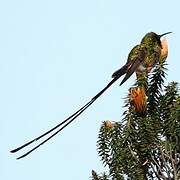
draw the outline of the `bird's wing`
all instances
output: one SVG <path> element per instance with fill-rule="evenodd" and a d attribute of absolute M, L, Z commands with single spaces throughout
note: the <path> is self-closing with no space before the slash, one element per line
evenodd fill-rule
<path fill-rule="evenodd" d="M 136 55 L 137 52 L 140 46 L 141 45 L 136 45 L 131 51 L 128 56 L 128 58 L 126 64 L 119 69 L 115 71 L 112 75 L 112 79 L 113 78 L 124 75 L 125 74 L 126 74 L 128 69 L 132 64 L 133 59 L 132 59 L 134 55 Z"/>
<path fill-rule="evenodd" d="M 121 85 L 135 72 L 141 63 L 145 60 L 146 52 L 145 48 L 139 47 L 141 46 L 135 46 L 137 47 L 133 48 L 129 55 L 127 63 L 128 67 L 127 66 L 126 74 L 124 78 L 121 82 L 120 85 Z"/>

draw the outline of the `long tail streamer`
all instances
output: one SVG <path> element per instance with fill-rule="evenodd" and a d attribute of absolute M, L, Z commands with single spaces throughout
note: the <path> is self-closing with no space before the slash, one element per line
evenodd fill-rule
<path fill-rule="evenodd" d="M 20 159 L 25 157 L 37 149 L 42 145 L 48 141 L 53 137 L 63 130 L 66 127 L 71 123 L 79 116 L 90 106 L 108 89 L 113 83 L 121 77 L 121 75 L 114 77 L 107 85 L 104 89 L 103 89 L 96 95 L 87 103 L 73 114 L 63 121 L 48 131 L 39 136 L 32 140 L 28 142 L 17 148 L 10 151 L 11 153 L 15 153 L 31 144 L 39 140 L 45 136 L 48 135 L 52 132 L 54 132 L 54 133 L 43 141 L 33 148 L 31 149 L 27 152 L 21 156 L 16 159 Z M 61 129 L 58 129 L 59 128 Z M 55 131 L 56 130 L 58 131 Z"/>

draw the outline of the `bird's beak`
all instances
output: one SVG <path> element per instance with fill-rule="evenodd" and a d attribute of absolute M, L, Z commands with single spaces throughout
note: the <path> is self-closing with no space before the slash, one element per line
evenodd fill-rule
<path fill-rule="evenodd" d="M 168 32 L 164 33 L 158 36 L 160 37 L 160 38 L 165 35 L 172 33 L 173 32 Z"/>

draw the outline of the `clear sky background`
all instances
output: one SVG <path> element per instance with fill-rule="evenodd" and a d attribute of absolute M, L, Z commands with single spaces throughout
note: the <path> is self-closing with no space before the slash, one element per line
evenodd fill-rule
<path fill-rule="evenodd" d="M 179 14 L 180 0 L 163 1 L 153 0 L 149 1 L 139 0 L 134 1 L 130 0 L 123 1 L 117 0 L 28 0 L 0 0 L 0 143 L 0 179 L 5 180 L 17 179 L 22 180 L 82 180 L 89 179 L 93 169 L 100 173 L 103 169 L 102 164 L 96 150 L 96 143 L 99 129 L 102 121 L 107 120 L 120 121 L 122 118 L 124 98 L 127 94 L 129 88 L 134 82 L 134 75 L 120 88 L 117 82 L 75 122 L 52 140 L 24 159 L 17 161 L 16 154 L 9 154 L 10 150 L 39 135 L 67 117 L 85 103 L 108 83 L 111 79 L 111 74 L 126 62 L 127 56 L 132 47 L 138 43 L 147 32 L 152 31 L 160 34 L 172 30 L 173 34 L 166 36 L 169 43 L 168 71 L 167 82 L 180 80 L 179 72 L 180 62 L 180 35 Z"/>

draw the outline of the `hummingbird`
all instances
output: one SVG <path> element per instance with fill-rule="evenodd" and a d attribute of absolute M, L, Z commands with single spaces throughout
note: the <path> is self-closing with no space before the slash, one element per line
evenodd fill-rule
<path fill-rule="evenodd" d="M 87 103 L 66 119 L 51 129 L 39 136 L 31 140 L 19 147 L 10 151 L 11 153 L 15 153 L 33 143 L 39 140 L 47 135 L 49 135 L 49 137 L 48 137 L 36 146 L 28 151 L 24 154 L 17 158 L 18 159 L 24 158 L 25 157 L 37 149 L 52 138 L 59 133 L 79 116 L 90 106 L 105 92 L 108 88 L 122 76 L 124 75 L 124 77 L 121 82 L 120 86 L 129 79 L 131 75 L 135 72 L 139 74 L 143 73 L 148 74 L 155 65 L 161 58 L 161 52 L 163 49 L 163 47 L 161 39 L 164 35 L 170 34 L 172 32 L 167 32 L 160 35 L 157 34 L 153 32 L 148 32 L 142 39 L 140 43 L 141 44 L 136 45 L 130 52 L 128 56 L 127 61 L 122 67 L 115 71 L 112 75 L 112 80 L 99 92 L 93 97 Z"/>

